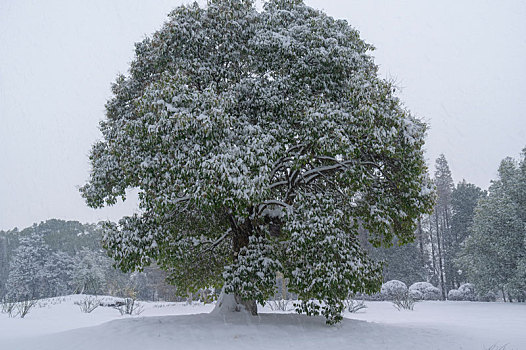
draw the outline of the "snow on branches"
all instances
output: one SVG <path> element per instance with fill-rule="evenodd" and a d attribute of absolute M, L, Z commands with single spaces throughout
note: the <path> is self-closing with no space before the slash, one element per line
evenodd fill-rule
<path fill-rule="evenodd" d="M 104 139 L 93 146 L 90 157 L 92 168 L 90 180 L 80 191 L 91 207 L 111 205 L 131 187 L 139 190 L 141 214 L 107 225 L 105 244 L 121 269 L 139 269 L 154 259 L 168 271 L 173 282 L 184 290 L 226 283 L 226 289 L 247 300 L 263 300 L 273 293 L 269 280 L 275 272 L 285 273 L 300 296 L 324 301 L 326 308 L 322 310 L 329 320 L 336 320 L 347 292 L 378 289 L 379 270 L 367 259 L 356 240 L 359 225 L 370 231 L 372 243 L 389 245 L 395 236 L 402 242 L 412 241 L 415 219 L 432 206 L 433 194 L 423 156 L 425 125 L 403 108 L 389 83 L 377 77 L 377 67 L 367 52 L 373 48 L 361 40 L 357 31 L 343 21 L 334 19 L 297 1 L 272 0 L 266 3 L 263 11 L 257 12 L 251 0 L 214 0 L 204 9 L 195 4 L 176 8 L 161 29 L 136 46 L 136 54 L 128 75 L 119 77 L 113 87 L 114 97 L 106 104 L 107 116 L 100 126 Z M 300 310 L 313 314 L 313 307 L 306 304 Z"/>

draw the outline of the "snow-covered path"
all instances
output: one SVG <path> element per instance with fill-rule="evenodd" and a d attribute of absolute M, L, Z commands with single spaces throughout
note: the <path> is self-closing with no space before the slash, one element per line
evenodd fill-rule
<path fill-rule="evenodd" d="M 172 303 L 162 305 L 154 303 L 145 304 L 145 312 L 138 317 L 122 317 L 116 310 L 100 307 L 90 314 L 82 314 L 73 303 L 74 296 L 60 304 L 34 310 L 24 319 L 10 319 L 5 315 L 0 315 L 0 349 L 41 349 L 110 350 L 179 349 L 266 349 L 359 349 L 424 350 L 441 349 L 485 350 L 494 345 L 502 346 L 507 344 L 506 350 L 526 349 L 526 305 L 517 304 L 453 302 L 422 302 L 417 304 L 414 311 L 397 311 L 389 302 L 370 302 L 364 312 L 348 315 L 340 325 L 332 327 L 326 326 L 323 318 L 274 312 L 264 309 L 258 318 L 242 314 L 222 315 L 209 315 L 212 305 Z"/>

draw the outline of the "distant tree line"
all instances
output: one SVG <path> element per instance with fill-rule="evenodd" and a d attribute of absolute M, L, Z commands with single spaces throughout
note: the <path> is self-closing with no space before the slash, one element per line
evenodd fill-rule
<path fill-rule="evenodd" d="M 67 221 L 52 219 L 20 231 L 16 228 L 9 231 L 0 231 L 0 299 L 18 301 L 78 293 L 132 297 L 145 300 L 175 300 L 175 287 L 165 283 L 165 273 L 154 266 L 146 268 L 142 272 L 123 273 L 113 267 L 113 262 L 102 248 L 102 230 L 100 225 L 84 224 L 74 221 Z"/>
<path fill-rule="evenodd" d="M 434 178 L 437 195 L 436 204 L 432 213 L 421 217 L 415 233 L 415 242 L 390 248 L 374 248 L 369 243 L 368 248 L 371 255 L 378 260 L 384 261 L 384 280 L 399 280 L 409 285 L 418 281 L 427 281 L 440 288 L 442 299 L 446 299 L 450 291 L 456 291 L 462 284 L 473 283 L 480 298 L 489 293 L 499 292 L 504 301 L 524 301 L 526 292 L 526 150 L 525 148 L 519 161 L 509 158 L 504 159 L 500 165 L 497 179 L 493 181 L 487 192 L 476 186 L 463 180 L 455 186 L 448 163 L 444 155 L 440 155 L 436 161 Z"/>

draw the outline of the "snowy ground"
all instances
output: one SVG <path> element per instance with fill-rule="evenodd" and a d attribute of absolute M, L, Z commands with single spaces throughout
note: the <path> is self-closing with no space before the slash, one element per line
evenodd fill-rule
<path fill-rule="evenodd" d="M 100 307 L 89 314 L 82 313 L 74 302 L 83 296 L 71 296 L 48 301 L 46 305 L 32 310 L 24 319 L 10 318 L 4 314 L 0 314 L 0 349 L 73 349 L 77 350 L 191 349 L 266 349 L 365 349 L 416 350 L 448 349 L 479 350 L 504 348 L 508 350 L 526 349 L 526 304 L 458 302 L 419 302 L 413 311 L 398 311 L 388 302 L 368 302 L 366 310 L 353 314 L 347 313 L 343 322 L 337 326 L 326 326 L 323 318 L 275 312 L 267 308 L 260 309 L 260 316 L 254 317 L 238 313 L 226 315 L 208 315 L 214 305 L 174 303 L 144 303 L 144 312 L 139 316 L 121 316 L 117 310 L 107 307 Z"/>

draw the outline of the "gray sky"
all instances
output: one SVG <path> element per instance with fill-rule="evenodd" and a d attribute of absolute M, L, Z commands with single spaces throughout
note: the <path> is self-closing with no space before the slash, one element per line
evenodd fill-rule
<path fill-rule="evenodd" d="M 99 138 L 98 123 L 104 116 L 104 103 L 110 96 L 110 84 L 119 72 L 125 72 L 133 56 L 133 44 L 160 28 L 168 12 L 183 1 L 114 0 L 76 1 L 0 0 L 0 229 L 22 228 L 49 218 L 57 218 L 87 222 L 117 218 L 134 210 L 137 203 L 132 200 L 113 208 L 98 210 L 87 208 L 77 190 L 86 182 L 89 172 L 88 155 L 91 145 Z M 408 108 L 431 125 L 426 145 L 427 156 L 433 172 L 435 158 L 441 153 L 446 154 L 455 182 L 464 179 L 486 189 L 496 174 L 498 163 L 506 156 L 518 157 L 526 141 L 526 1 L 445 0 L 432 2 L 424 1 L 363 0 L 357 1 L 306 0 L 307 4 L 324 10 L 332 16 L 345 19 L 361 32 L 362 38 L 377 47 L 373 54 L 383 76 L 395 80 L 402 89 L 401 97 Z"/>

